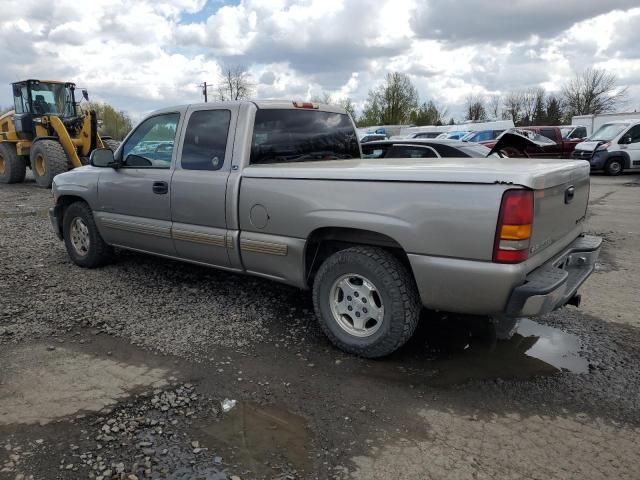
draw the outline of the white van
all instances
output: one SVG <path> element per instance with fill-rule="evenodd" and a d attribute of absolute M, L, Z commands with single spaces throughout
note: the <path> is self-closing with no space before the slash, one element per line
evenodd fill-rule
<path fill-rule="evenodd" d="M 640 113 L 636 112 L 626 112 L 622 113 L 607 113 L 603 114 L 581 115 L 572 117 L 571 125 L 576 126 L 585 126 L 587 136 L 591 136 L 596 131 L 603 125 L 612 122 L 634 120 L 632 119 L 640 118 Z"/>
<path fill-rule="evenodd" d="M 578 144 L 572 154 L 572 158 L 586 160 L 590 162 L 592 170 L 602 170 L 609 175 L 618 175 L 627 170 L 640 170 L 640 118 L 612 121 L 602 125 L 585 141 Z"/>

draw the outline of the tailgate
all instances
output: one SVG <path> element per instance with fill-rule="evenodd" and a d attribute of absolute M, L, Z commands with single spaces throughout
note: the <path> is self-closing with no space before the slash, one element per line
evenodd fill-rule
<path fill-rule="evenodd" d="M 584 221 L 588 204 L 590 186 L 589 169 L 577 168 L 563 183 L 548 182 L 554 186 L 534 190 L 534 213 L 533 228 L 530 249 L 531 255 L 537 254 L 568 234 Z"/>

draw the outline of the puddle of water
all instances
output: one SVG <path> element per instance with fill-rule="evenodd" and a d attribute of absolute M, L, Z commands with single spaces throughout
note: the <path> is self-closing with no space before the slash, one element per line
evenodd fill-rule
<path fill-rule="evenodd" d="M 529 319 L 522 319 L 516 332 L 510 340 L 494 342 L 485 335 L 472 335 L 469 329 L 462 324 L 455 324 L 456 319 L 451 318 L 444 325 L 436 324 L 423 333 L 425 337 L 411 347 L 384 361 L 367 363 L 363 373 L 368 376 L 373 376 L 391 381 L 406 381 L 407 377 L 398 374 L 398 370 L 434 386 L 448 386 L 460 384 L 473 380 L 502 379 L 527 379 L 538 376 L 551 375 L 564 371 L 575 373 L 588 373 L 588 361 L 580 356 L 580 342 L 578 337 L 558 329 L 541 324 Z M 432 356 L 425 354 L 425 343 Z"/>
<path fill-rule="evenodd" d="M 200 438 L 201 443 L 220 453 L 226 465 L 239 464 L 243 471 L 250 470 L 252 479 L 256 476 L 269 478 L 283 471 L 294 470 L 301 477 L 308 469 L 308 431 L 305 419 L 277 406 L 263 406 L 253 402 L 239 401 L 234 409 L 225 414 L 222 420 L 200 428 L 199 433 L 205 436 Z"/>
<path fill-rule="evenodd" d="M 588 361 L 579 355 L 580 347 L 580 341 L 578 337 L 555 328 L 543 325 L 529 319 L 522 319 L 519 326 L 516 334 L 525 337 L 536 339 L 535 343 L 524 354 L 540 360 L 559 369 L 575 373 L 588 373 Z"/>

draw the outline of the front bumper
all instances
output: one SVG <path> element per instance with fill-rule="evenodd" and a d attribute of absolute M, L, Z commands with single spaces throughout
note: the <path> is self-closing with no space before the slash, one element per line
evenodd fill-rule
<path fill-rule="evenodd" d="M 54 232 L 59 239 L 59 240 L 63 240 L 61 220 L 60 210 L 60 206 L 55 206 L 50 208 L 49 209 L 49 217 L 52 228 Z"/>
<path fill-rule="evenodd" d="M 565 305 L 573 298 L 579 288 L 594 270 L 600 250 L 602 238 L 593 236 L 581 236 L 560 254 L 527 275 L 524 284 L 514 289 L 511 294 L 505 312 L 507 316 L 533 316 L 545 314 Z"/>

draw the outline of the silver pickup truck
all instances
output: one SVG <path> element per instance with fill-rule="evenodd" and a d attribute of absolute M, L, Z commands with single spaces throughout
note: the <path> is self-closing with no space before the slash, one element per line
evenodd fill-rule
<path fill-rule="evenodd" d="M 448 312 L 505 318 L 545 314 L 568 303 L 578 304 L 577 289 L 593 271 L 602 240 L 582 234 L 589 193 L 589 163 L 582 161 L 487 158 L 445 158 L 363 159 L 352 120 L 341 108 L 309 103 L 244 101 L 183 106 L 156 111 L 141 122 L 115 152 L 105 149 L 93 152 L 90 165 L 56 176 L 52 186 L 56 205 L 49 211 L 53 228 L 76 265 L 91 268 L 105 264 L 117 247 L 281 281 L 311 292 L 321 327 L 333 343 L 344 350 L 369 358 L 392 353 L 413 335 L 422 307 Z"/>

